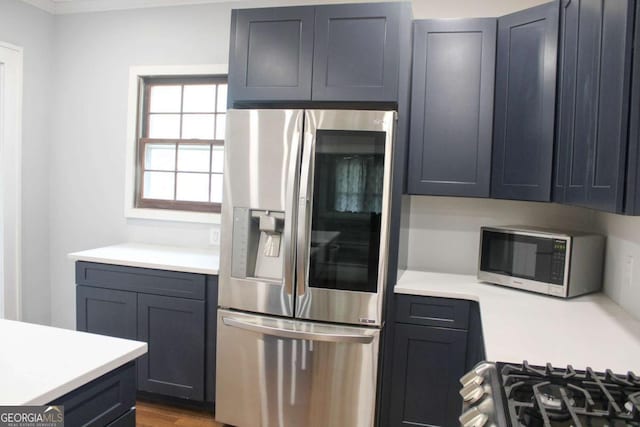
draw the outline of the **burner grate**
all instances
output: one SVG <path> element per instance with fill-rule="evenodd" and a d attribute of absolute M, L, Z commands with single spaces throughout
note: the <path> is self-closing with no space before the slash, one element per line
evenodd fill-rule
<path fill-rule="evenodd" d="M 544 367 L 532 366 L 525 360 L 521 365 L 511 364 L 499 364 L 504 392 L 507 400 L 512 426 L 541 426 L 545 427 L 564 426 L 585 427 L 589 426 L 626 427 L 640 427 L 640 378 L 630 371 L 626 375 L 616 375 L 610 370 L 598 374 L 589 368 L 584 371 L 577 371 L 570 365 L 565 369 L 555 368 L 548 364 Z"/>

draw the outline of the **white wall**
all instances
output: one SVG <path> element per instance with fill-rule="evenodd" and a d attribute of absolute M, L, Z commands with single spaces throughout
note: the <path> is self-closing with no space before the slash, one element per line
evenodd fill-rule
<path fill-rule="evenodd" d="M 606 293 L 615 301 L 633 315 L 640 319 L 640 217 L 631 217 L 602 213 L 598 213 L 596 217 L 596 229 L 600 232 L 607 235 L 607 243 L 604 284 Z"/>
<path fill-rule="evenodd" d="M 24 51 L 22 148 L 23 152 L 22 185 L 22 254 L 23 320 L 46 324 L 51 320 L 49 274 L 49 179 L 50 115 L 52 78 L 54 18 L 48 13 L 17 0 L 0 0 L 0 41 L 6 42 L 23 47 Z"/>

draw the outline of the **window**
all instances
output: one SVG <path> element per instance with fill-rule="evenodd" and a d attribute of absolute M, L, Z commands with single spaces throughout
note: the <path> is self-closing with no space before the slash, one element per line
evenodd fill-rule
<path fill-rule="evenodd" d="M 226 77 L 215 76 L 161 76 L 163 77 L 141 77 L 141 95 L 138 127 L 135 208 L 167 209 L 204 212 L 219 212 L 222 199 L 222 184 L 227 88 Z"/>

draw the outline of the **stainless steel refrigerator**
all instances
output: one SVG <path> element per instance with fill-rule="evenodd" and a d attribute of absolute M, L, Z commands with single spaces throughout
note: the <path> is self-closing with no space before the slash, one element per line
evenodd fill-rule
<path fill-rule="evenodd" d="M 217 340 L 216 420 L 234 426 L 321 427 L 330 426 L 369 427 L 374 425 L 379 343 L 387 272 L 388 236 L 395 112 L 328 110 L 230 110 L 227 119 Z"/>

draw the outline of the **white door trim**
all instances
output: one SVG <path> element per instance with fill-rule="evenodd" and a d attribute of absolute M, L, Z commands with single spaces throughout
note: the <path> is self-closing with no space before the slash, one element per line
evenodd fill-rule
<path fill-rule="evenodd" d="M 22 220 L 22 200 L 21 195 L 22 175 L 22 107 L 23 85 L 23 48 L 11 44 L 0 42 L 0 121 L 0 260 L 0 289 L 4 294 L 4 307 L 0 307 L 0 318 L 22 320 L 22 289 L 21 285 L 22 271 Z"/>

